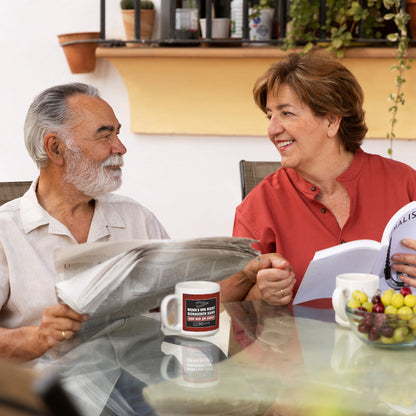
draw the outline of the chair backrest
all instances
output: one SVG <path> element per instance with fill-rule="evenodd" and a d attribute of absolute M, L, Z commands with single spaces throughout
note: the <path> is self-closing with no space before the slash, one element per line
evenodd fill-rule
<path fill-rule="evenodd" d="M 267 176 L 275 171 L 281 167 L 281 162 L 277 161 L 248 161 L 242 160 L 239 162 L 240 170 L 242 198 L 242 199 L 259 183 Z"/>
<path fill-rule="evenodd" d="M 27 191 L 30 186 L 32 182 L 30 181 L 19 181 L 15 182 L 0 182 L 0 206 L 7 202 L 16 198 L 20 197 Z"/>

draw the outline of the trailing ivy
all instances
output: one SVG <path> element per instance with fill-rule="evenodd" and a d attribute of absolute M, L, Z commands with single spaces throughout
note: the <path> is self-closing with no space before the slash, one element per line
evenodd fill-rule
<path fill-rule="evenodd" d="M 389 121 L 389 130 L 385 136 L 390 142 L 388 153 L 392 159 L 393 152 L 393 144 L 396 137 L 395 131 L 395 127 L 397 123 L 397 114 L 399 107 L 405 104 L 404 85 L 406 81 L 405 76 L 405 72 L 411 68 L 410 64 L 412 60 L 408 57 L 408 51 L 409 37 L 407 31 L 407 25 L 410 19 L 410 15 L 402 8 L 400 0 L 384 0 L 384 5 L 390 12 L 383 17 L 387 20 L 393 20 L 398 30 L 387 35 L 387 39 L 393 43 L 397 43 L 396 52 L 396 64 L 391 67 L 391 71 L 395 71 L 395 92 L 391 93 L 388 98 L 391 104 L 389 110 L 391 117 Z"/>

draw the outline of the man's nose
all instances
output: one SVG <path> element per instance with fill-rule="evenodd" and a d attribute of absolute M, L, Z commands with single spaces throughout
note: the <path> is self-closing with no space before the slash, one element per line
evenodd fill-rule
<path fill-rule="evenodd" d="M 115 137 L 117 138 L 113 141 L 112 148 L 112 153 L 125 154 L 127 151 L 126 147 L 124 145 L 118 137 Z"/>

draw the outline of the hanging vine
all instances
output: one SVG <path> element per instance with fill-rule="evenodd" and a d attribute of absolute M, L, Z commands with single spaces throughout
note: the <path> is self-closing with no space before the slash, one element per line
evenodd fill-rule
<path fill-rule="evenodd" d="M 387 35 L 387 39 L 392 42 L 397 43 L 396 56 L 397 63 L 390 68 L 396 73 L 395 80 L 395 92 L 391 93 L 388 98 L 390 103 L 389 111 L 391 115 L 389 122 L 389 130 L 385 137 L 390 141 L 390 145 L 388 149 L 388 154 L 393 158 L 393 144 L 396 137 L 395 131 L 395 127 L 397 123 L 397 114 L 399 107 L 405 104 L 404 85 L 406 81 L 405 76 L 405 72 L 411 68 L 411 60 L 408 56 L 407 48 L 408 50 L 409 37 L 407 31 L 407 27 L 410 17 L 401 6 L 401 0 L 384 0 L 383 3 L 386 9 L 392 12 L 384 16 L 384 20 L 393 20 L 397 28 L 396 32 Z"/>

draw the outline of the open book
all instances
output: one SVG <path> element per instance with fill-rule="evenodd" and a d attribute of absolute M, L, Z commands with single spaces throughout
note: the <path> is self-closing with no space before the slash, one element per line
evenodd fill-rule
<path fill-rule="evenodd" d="M 370 240 L 356 240 L 322 250 L 316 252 L 313 259 L 309 265 L 294 300 L 294 304 L 302 303 L 311 300 L 325 298 L 331 298 L 335 287 L 335 276 L 342 273 L 356 272 L 380 275 L 380 289 L 383 290 L 389 287 L 397 289 L 403 286 L 403 282 L 399 279 L 399 275 L 391 269 L 391 256 L 395 253 L 414 253 L 416 252 L 401 245 L 401 240 L 405 238 L 416 239 L 416 200 L 406 205 L 394 214 L 385 227 L 381 242 Z"/>
<path fill-rule="evenodd" d="M 257 257 L 259 253 L 250 246 L 256 241 L 248 238 L 222 237 L 210 237 L 206 238 L 183 240 L 133 240 L 116 242 L 86 243 L 63 249 L 57 249 L 54 253 L 58 281 L 55 287 L 58 299 L 78 312 L 98 315 L 109 314 L 133 304 L 136 313 L 144 312 L 159 305 L 164 296 L 172 292 L 176 283 L 189 280 L 207 280 L 218 281 L 226 278 L 243 269 L 250 260 Z"/>

